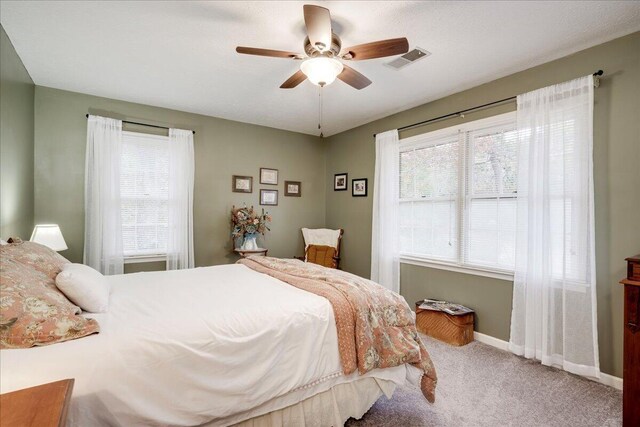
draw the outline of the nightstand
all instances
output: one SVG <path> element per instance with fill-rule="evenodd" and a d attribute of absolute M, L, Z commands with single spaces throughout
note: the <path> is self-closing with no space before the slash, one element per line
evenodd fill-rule
<path fill-rule="evenodd" d="M 30 426 L 47 427 L 62 427 L 66 425 L 67 412 L 73 388 L 74 379 L 63 380 L 7 393 L 0 395 L 0 427 L 26 427 Z"/>
<path fill-rule="evenodd" d="M 258 255 L 267 256 L 268 249 L 264 248 L 259 249 L 255 250 L 250 250 L 234 249 L 234 252 L 241 256 L 241 257 L 245 258 L 252 255 Z"/>

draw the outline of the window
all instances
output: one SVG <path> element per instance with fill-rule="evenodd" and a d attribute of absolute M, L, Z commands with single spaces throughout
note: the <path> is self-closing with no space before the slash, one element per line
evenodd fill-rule
<path fill-rule="evenodd" d="M 400 150 L 400 245 L 402 258 L 406 260 L 418 260 L 448 265 L 453 267 L 506 273 L 513 272 L 515 261 L 515 244 L 517 173 L 517 141 L 515 112 L 476 121 L 402 140 Z"/>
<path fill-rule="evenodd" d="M 124 255 L 128 258 L 145 257 L 161 255 L 166 255 L 167 247 L 168 205 L 168 173 L 169 148 L 167 137 L 131 132 L 123 132 L 122 149 L 121 180 L 121 211 Z"/>

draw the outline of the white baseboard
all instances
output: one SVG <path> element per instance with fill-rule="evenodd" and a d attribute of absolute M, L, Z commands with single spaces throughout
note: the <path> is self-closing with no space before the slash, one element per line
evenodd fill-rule
<path fill-rule="evenodd" d="M 474 332 L 474 339 L 485 344 L 498 348 L 505 351 L 509 351 L 509 343 L 503 340 L 484 334 L 478 332 Z"/>
<path fill-rule="evenodd" d="M 509 344 L 508 342 L 491 336 L 477 332 L 474 332 L 474 338 L 475 340 L 494 347 L 505 351 L 509 351 Z M 588 378 L 603 384 L 617 389 L 622 391 L 623 383 L 623 379 L 618 377 L 613 376 L 605 373 L 601 373 L 599 379 Z"/>
<path fill-rule="evenodd" d="M 619 390 L 622 390 L 623 386 L 623 379 L 618 377 L 617 377 L 604 373 L 601 372 L 599 382 L 606 385 L 610 386 Z"/>

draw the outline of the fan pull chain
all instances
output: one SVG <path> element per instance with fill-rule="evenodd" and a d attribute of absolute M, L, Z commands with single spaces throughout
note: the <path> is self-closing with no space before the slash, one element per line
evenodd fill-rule
<path fill-rule="evenodd" d="M 320 135 L 321 139 L 323 137 L 322 128 L 322 86 L 319 86 L 318 110 L 319 115 L 318 116 L 318 130 L 320 130 Z"/>

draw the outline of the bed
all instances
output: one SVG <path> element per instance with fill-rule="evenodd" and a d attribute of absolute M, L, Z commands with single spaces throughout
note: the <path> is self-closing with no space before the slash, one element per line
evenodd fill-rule
<path fill-rule="evenodd" d="M 0 353 L 0 389 L 2 393 L 66 378 L 75 378 L 75 385 L 68 417 L 69 425 L 247 425 L 341 425 L 350 417 L 360 418 L 381 395 L 391 396 L 396 386 L 408 382 L 419 386 L 424 372 L 410 364 L 347 374 L 343 370 L 333 307 L 327 299 L 240 264 L 235 264 L 176 271 L 139 273 L 107 277 L 111 288 L 108 312 L 86 315 L 98 320 L 100 333 L 56 344 L 22 349 L 3 349 Z"/>

